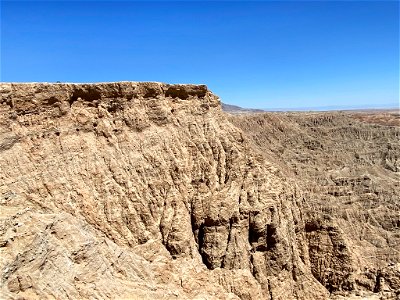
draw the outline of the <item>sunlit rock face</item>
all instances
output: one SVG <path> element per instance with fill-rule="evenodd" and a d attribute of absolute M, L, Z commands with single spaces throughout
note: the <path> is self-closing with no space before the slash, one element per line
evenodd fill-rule
<path fill-rule="evenodd" d="M 315 258 L 312 237 L 306 228 L 300 206 L 305 197 L 296 183 L 284 173 L 281 166 L 255 150 L 252 144 L 221 110 L 219 99 L 203 85 L 172 85 L 157 83 L 120 82 L 99 84 L 51 84 L 41 83 L 19 84 L 0 83 L 0 211 L 1 292 L 4 299 L 68 299 L 108 298 L 173 299 L 324 299 L 330 294 L 314 270 Z"/>
<path fill-rule="evenodd" d="M 303 214 L 303 218 L 312 274 L 336 297 L 378 299 L 396 299 L 400 297 L 400 124 L 399 110 L 371 111 L 280 113 L 268 113 L 248 115 L 230 116 L 230 121 L 243 131 L 245 135 L 264 156 L 285 172 L 286 176 L 295 180 L 303 192 L 304 199 L 300 204 L 300 209 Z"/>

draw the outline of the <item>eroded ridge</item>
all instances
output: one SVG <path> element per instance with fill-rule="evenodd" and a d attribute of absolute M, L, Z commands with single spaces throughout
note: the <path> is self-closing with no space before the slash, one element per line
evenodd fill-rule
<path fill-rule="evenodd" d="M 167 298 L 276 299 L 325 299 L 329 293 L 312 275 L 303 219 L 298 204 L 303 198 L 301 191 L 279 169 L 253 150 L 241 131 L 229 122 L 220 107 L 219 99 L 203 85 L 177 85 L 122 82 L 101 84 L 0 84 L 0 143 L 1 247 L 2 293 L 8 298 L 24 297 L 33 298 L 119 298 L 124 297 L 157 298 L 165 294 Z"/>
<path fill-rule="evenodd" d="M 305 223 L 305 228 L 312 273 L 333 295 L 349 297 L 354 296 L 388 299 L 397 299 L 400 294 L 400 129 L 397 121 L 398 111 L 378 111 L 360 112 L 325 112 L 269 113 L 230 117 L 231 121 L 240 128 L 265 157 L 285 171 L 286 176 L 296 180 L 303 191 L 304 199 L 300 205 Z"/>

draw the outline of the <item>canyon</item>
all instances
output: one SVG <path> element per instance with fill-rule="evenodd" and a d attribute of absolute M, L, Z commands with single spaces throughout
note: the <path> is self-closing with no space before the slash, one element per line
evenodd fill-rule
<path fill-rule="evenodd" d="M 0 297 L 6 299 L 342 299 L 395 299 L 400 296 L 400 161 L 400 131 L 398 111 L 385 114 L 348 112 L 268 113 L 254 111 L 244 114 L 230 114 L 223 111 L 220 100 L 204 85 L 175 85 L 151 82 L 118 82 L 93 84 L 45 83 L 0 83 L 0 264 L 1 276 Z"/>

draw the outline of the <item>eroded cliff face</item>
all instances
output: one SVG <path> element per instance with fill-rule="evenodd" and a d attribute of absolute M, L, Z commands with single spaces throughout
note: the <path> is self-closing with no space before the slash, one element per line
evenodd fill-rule
<path fill-rule="evenodd" d="M 333 295 L 350 297 L 355 294 L 385 299 L 397 299 L 400 295 L 400 146 L 399 112 L 383 113 L 378 111 L 361 113 L 347 112 L 301 113 L 269 113 L 241 116 L 231 116 L 230 121 L 243 130 L 249 140 L 268 159 L 285 171 L 286 176 L 296 180 L 303 191 L 304 199 L 300 204 L 303 215 L 312 273 Z"/>
<path fill-rule="evenodd" d="M 329 293 L 312 275 L 306 231 L 299 206 L 303 196 L 297 186 L 261 155 L 254 152 L 240 130 L 230 123 L 220 109 L 219 99 L 204 86 L 122 82 L 101 84 L 0 84 L 0 179 L 1 223 L 0 227 L 1 275 L 1 291 L 4 298 L 154 298 L 287 299 L 325 299 Z"/>

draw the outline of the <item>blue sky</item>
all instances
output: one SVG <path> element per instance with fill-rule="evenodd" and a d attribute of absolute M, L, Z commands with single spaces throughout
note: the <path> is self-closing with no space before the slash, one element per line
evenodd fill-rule
<path fill-rule="evenodd" d="M 267 108 L 332 107 L 366 107 L 396 105 L 399 96 L 399 2 L 395 1 L 275 1 L 239 2 L 220 1 L 208 2 L 184 1 L 175 2 L 117 1 L 50 1 L 46 2 L 30 1 L 1 1 L 1 81 L 92 82 L 115 81 L 158 81 L 172 83 L 204 83 L 225 102 L 246 107 Z"/>

